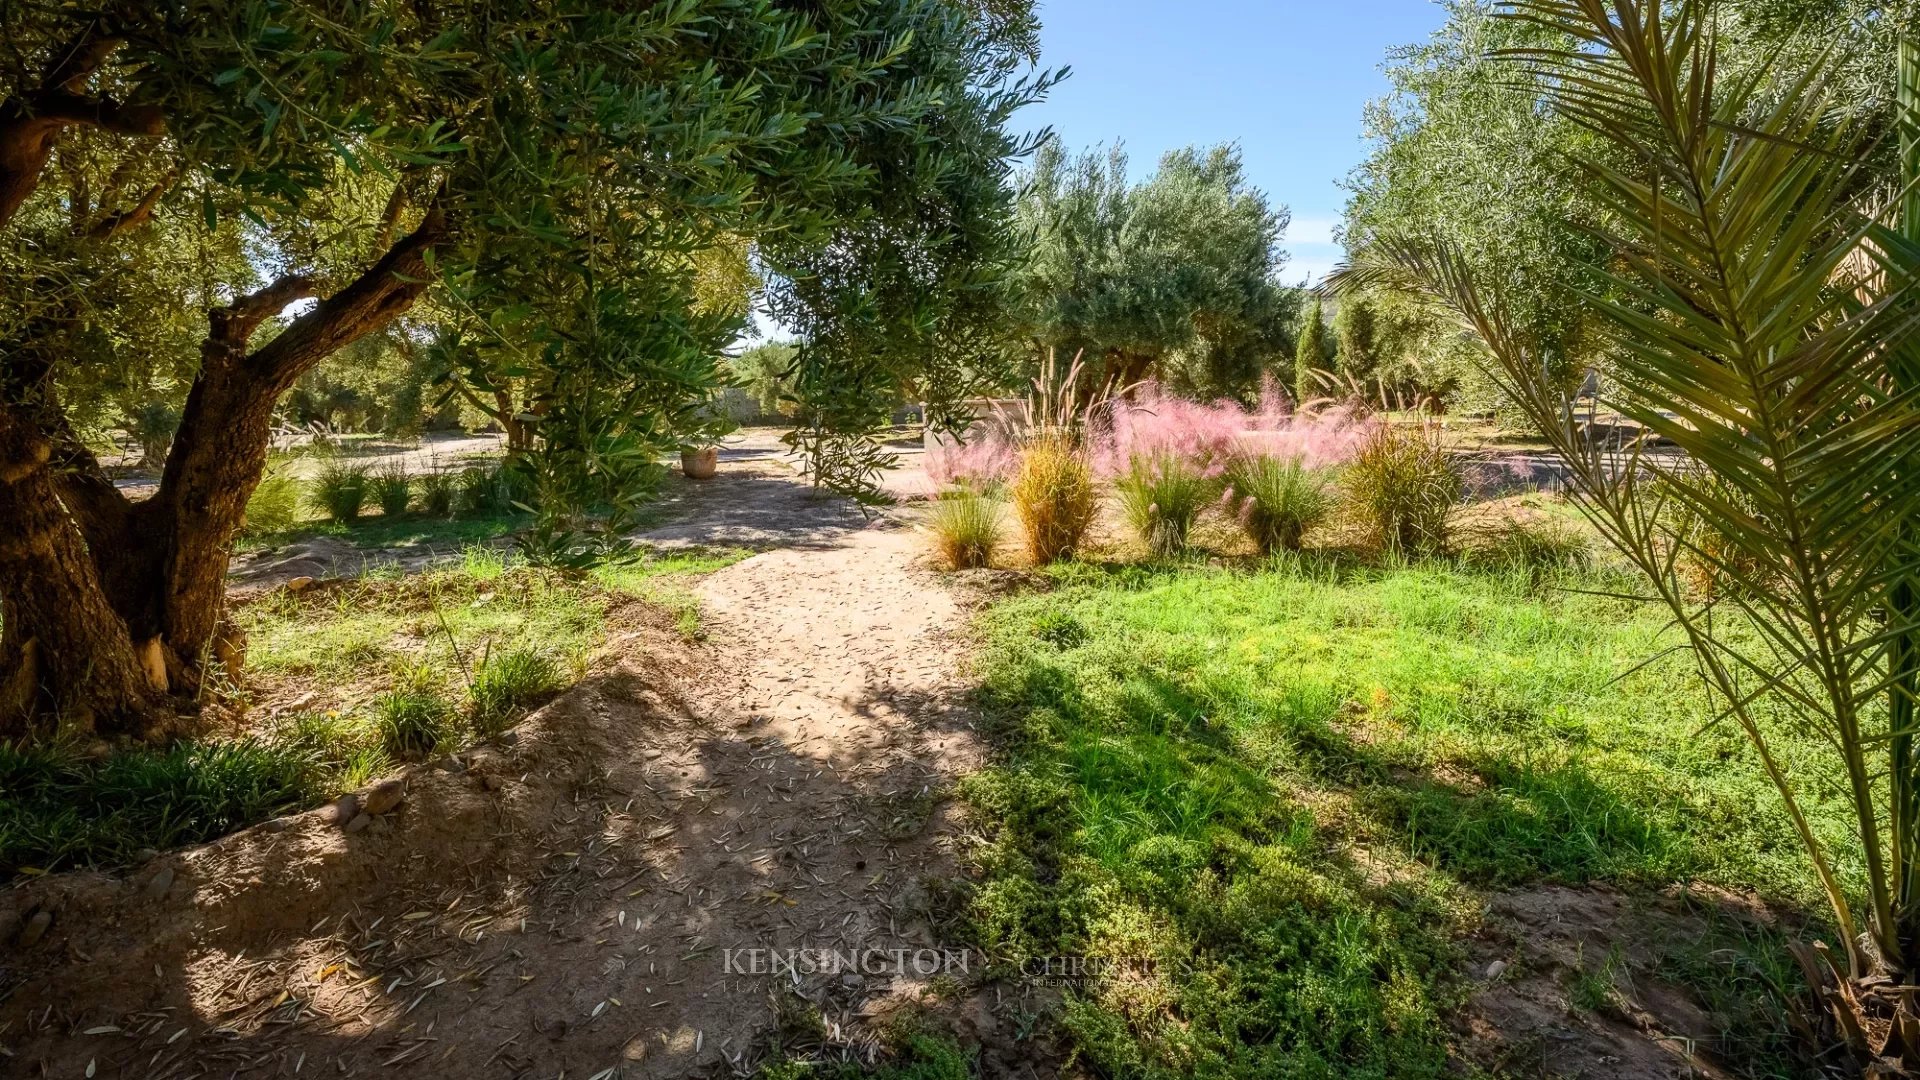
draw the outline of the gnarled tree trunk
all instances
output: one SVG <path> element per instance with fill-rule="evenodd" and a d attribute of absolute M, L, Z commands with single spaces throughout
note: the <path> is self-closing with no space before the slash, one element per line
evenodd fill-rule
<path fill-rule="evenodd" d="M 265 466 L 273 407 L 299 376 L 326 356 L 384 327 L 411 305 L 429 281 L 426 253 L 445 231 L 440 213 L 430 209 L 422 223 L 351 284 L 319 303 L 266 345 L 250 350 L 251 337 L 265 320 L 316 290 L 306 277 L 289 276 L 211 313 L 200 366 L 156 494 L 136 504 L 123 496 L 65 425 L 47 375 L 12 381 L 0 403 L 0 698 L 0 731 L 48 714 L 64 726 L 106 734 L 146 735 L 170 727 L 168 700 L 198 694 L 211 668 L 237 669 L 244 644 L 226 619 L 225 578 L 232 539 Z"/>

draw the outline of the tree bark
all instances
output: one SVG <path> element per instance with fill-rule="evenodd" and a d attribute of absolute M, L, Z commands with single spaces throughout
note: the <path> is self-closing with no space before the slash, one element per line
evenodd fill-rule
<path fill-rule="evenodd" d="M 445 232 L 441 214 L 431 209 L 419 226 L 352 283 L 325 299 L 256 351 L 248 348 L 256 329 L 292 302 L 315 294 L 313 281 L 292 275 L 209 313 L 210 330 L 158 493 L 137 505 L 125 499 L 83 445 L 67 429 L 56 403 L 17 386 L 0 413 L 0 592 L 5 604 L 0 642 L 0 728 L 25 722 L 21 714 L 54 711 L 66 722 L 105 734 L 146 734 L 163 725 L 162 691 L 196 694 L 215 662 L 237 675 L 244 643 L 225 617 L 225 581 L 231 542 L 264 468 L 274 407 L 299 376 L 336 350 L 384 327 L 411 305 L 430 283 L 427 253 Z"/>
<path fill-rule="evenodd" d="M 60 498 L 50 467 L 51 444 L 10 412 L 0 415 L 0 519 L 10 526 L 0 537 L 0 582 L 4 582 L 4 630 L 0 634 L 0 660 L 8 665 L 0 675 L 7 697 L 0 701 L 0 732 L 23 721 L 27 713 L 50 712 L 64 728 L 80 731 L 138 729 L 151 715 L 156 695 L 125 623 L 113 609 L 87 546 Z"/>

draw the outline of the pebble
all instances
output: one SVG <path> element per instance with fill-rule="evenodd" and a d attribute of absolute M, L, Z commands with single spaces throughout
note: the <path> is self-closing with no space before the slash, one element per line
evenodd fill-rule
<path fill-rule="evenodd" d="M 481 783 L 484 789 L 490 792 L 497 791 L 503 786 L 503 781 L 496 775 L 489 774 L 481 777 Z"/>
<path fill-rule="evenodd" d="M 284 816 L 271 819 L 261 824 L 259 828 L 268 833 L 277 833 L 286 831 L 292 824 L 292 819 Z"/>
<path fill-rule="evenodd" d="M 366 791 L 360 798 L 360 808 L 364 814 L 376 816 L 384 815 L 391 812 L 398 807 L 405 798 L 405 788 L 399 779 L 389 779 L 378 784 Z"/>
<path fill-rule="evenodd" d="M 39 942 L 51 925 L 52 913 L 41 909 L 29 918 L 19 935 L 19 947 L 23 949 L 31 947 Z"/>
<path fill-rule="evenodd" d="M 446 755 L 435 761 L 434 766 L 443 771 L 454 773 L 464 772 L 466 768 L 465 762 L 459 757 L 455 755 Z"/>
<path fill-rule="evenodd" d="M 150 901 L 156 901 L 165 897 L 170 890 L 175 880 L 175 870 L 171 865 L 163 868 L 149 880 L 144 890 L 144 897 Z"/>
<path fill-rule="evenodd" d="M 340 797 L 334 805 L 334 824 L 345 826 L 353 821 L 360 813 L 360 800 L 357 794 L 349 793 Z"/>
<path fill-rule="evenodd" d="M 143 863 L 159 856 L 159 850 L 149 847 L 143 847 L 136 852 L 134 857 L 135 861 Z"/>
<path fill-rule="evenodd" d="M 344 831 L 349 834 L 357 833 L 367 828 L 374 819 L 368 814 L 363 812 L 359 814 L 346 824 Z"/>
<path fill-rule="evenodd" d="M 1485 978 L 1489 981 L 1498 978 L 1509 966 L 1507 962 L 1503 960 L 1495 960 L 1487 966 Z"/>
<path fill-rule="evenodd" d="M 507 746 L 515 746 L 519 740 L 519 733 L 517 729 L 511 729 L 502 732 L 497 736 L 496 740 L 500 745 Z"/>
<path fill-rule="evenodd" d="M 310 587 L 314 582 L 314 577 L 302 575 L 289 579 L 286 583 L 287 590 L 293 592 L 300 592 Z"/>

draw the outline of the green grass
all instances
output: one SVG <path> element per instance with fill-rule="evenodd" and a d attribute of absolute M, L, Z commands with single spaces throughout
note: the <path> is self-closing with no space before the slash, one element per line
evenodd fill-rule
<path fill-rule="evenodd" d="M 349 539 L 366 548 L 403 548 L 410 547 L 455 548 L 492 541 L 512 534 L 531 522 L 531 515 L 508 511 L 483 515 L 452 518 L 422 515 L 378 516 L 358 519 L 351 524 L 328 521 L 304 521 L 276 532 L 245 536 L 235 546 L 241 552 L 281 546 L 321 536 Z"/>
<path fill-rule="evenodd" d="M 1565 589 L 1620 587 L 1598 571 L 1517 559 L 1494 571 L 1438 563 L 1372 568 L 1306 556 L 1279 558 L 1262 570 L 1055 567 L 1055 591 L 1001 602 L 984 617 L 983 702 L 1003 757 L 963 787 L 984 834 L 970 919 L 981 945 L 1000 962 L 1067 954 L 1126 964 L 1133 975 L 1102 979 L 1069 996 L 1060 1019 L 1079 1052 L 1104 1076 L 1436 1077 L 1446 1070 L 1447 1016 L 1463 997 L 1457 942 L 1478 918 L 1477 890 L 1545 882 L 1607 881 L 1633 890 L 1692 880 L 1752 890 L 1788 908 L 1816 911 L 1820 903 L 1783 814 L 1738 731 L 1718 726 L 1684 656 L 1673 655 L 1626 674 L 1674 642 L 1652 608 Z M 1779 942 L 1751 940 L 1752 955 L 1738 966 L 1675 953 L 1670 971 L 1699 980 L 1728 1027 L 1719 1049 L 1758 1075 L 1782 1075 L 1782 1022 L 1757 971 L 1780 971 Z M 1820 775 L 1820 748 L 1782 731 L 1775 746 L 1802 775 Z M 1837 841 L 1846 833 L 1839 801 L 1812 807 L 1820 829 Z"/>
<path fill-rule="evenodd" d="M 21 749 L 0 744 L 0 876 L 135 861 L 140 850 L 203 842 L 313 800 L 320 791 L 314 759 L 296 747 L 245 739 L 212 744 L 185 743 L 167 749 L 136 749 L 95 760 L 55 748 Z"/>
<path fill-rule="evenodd" d="M 476 728 L 485 735 L 495 733 L 519 711 L 561 687 L 563 679 L 559 668 L 550 657 L 534 649 L 522 647 L 511 649 L 486 659 L 475 673 L 469 692 L 469 714 Z"/>
<path fill-rule="evenodd" d="M 684 579 L 725 566 L 740 556 L 734 552 L 664 553 L 629 566 L 605 568 L 580 578 L 521 566 L 497 549 L 469 548 L 464 561 L 413 575 L 377 574 L 306 593 L 274 592 L 239 612 L 248 634 L 250 668 L 265 675 L 313 677 L 321 687 L 370 683 L 387 688 L 395 674 L 408 674 L 423 665 L 438 673 L 437 689 L 452 695 L 465 693 L 467 679 L 478 679 L 485 659 L 530 650 L 576 678 L 603 639 L 607 614 L 618 604 L 636 597 L 677 610 L 682 603 Z"/>

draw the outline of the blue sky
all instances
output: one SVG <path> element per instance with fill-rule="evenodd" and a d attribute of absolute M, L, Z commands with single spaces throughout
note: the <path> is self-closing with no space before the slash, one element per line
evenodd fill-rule
<path fill-rule="evenodd" d="M 1285 246 L 1291 255 L 1285 275 L 1289 281 L 1322 275 L 1340 257 L 1331 235 L 1346 200 L 1339 183 L 1364 155 L 1361 131 L 1363 105 L 1387 90 L 1380 67 L 1390 46 L 1420 41 L 1443 23 L 1443 10 L 1429 0 L 1354 0 L 1334 4 L 1289 0 L 1042 0 L 1042 66 L 1071 66 L 1074 74 L 1047 101 L 1020 114 L 1020 125 L 1054 127 L 1070 150 L 1123 140 L 1136 178 L 1149 173 L 1162 152 L 1184 146 L 1238 141 L 1252 181 L 1294 213 Z"/>

